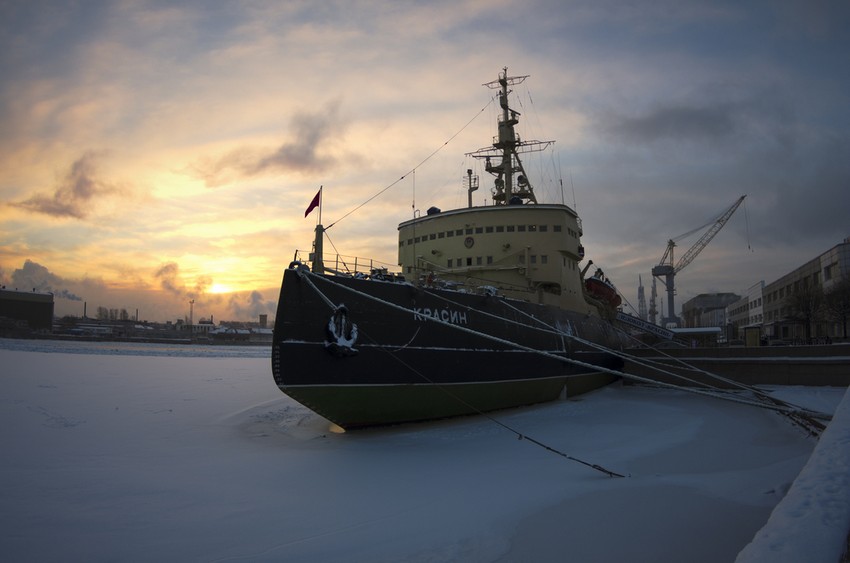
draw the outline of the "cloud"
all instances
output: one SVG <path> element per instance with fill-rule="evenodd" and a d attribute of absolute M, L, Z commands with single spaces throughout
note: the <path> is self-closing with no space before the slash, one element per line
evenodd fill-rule
<path fill-rule="evenodd" d="M 765 236 L 774 242 L 780 241 L 793 243 L 814 237 L 818 237 L 837 242 L 850 235 L 846 221 L 847 210 L 850 206 L 850 162 L 847 158 L 850 150 L 850 135 L 831 135 L 820 139 L 813 139 L 793 153 L 783 162 L 774 163 L 773 172 L 769 178 L 772 197 L 762 208 L 754 211 L 765 228 Z"/>
<path fill-rule="evenodd" d="M 277 307 L 277 302 L 270 300 L 266 300 L 259 291 L 254 290 L 246 297 L 242 294 L 234 294 L 229 301 L 228 306 L 236 318 L 247 318 L 256 319 L 261 314 L 274 314 Z"/>
<path fill-rule="evenodd" d="M 100 196 L 121 192 L 118 187 L 98 179 L 96 161 L 98 157 L 94 151 L 88 151 L 84 155 L 74 162 L 65 177 L 52 195 L 37 194 L 27 200 L 12 204 L 18 207 L 57 217 L 68 217 L 80 219 L 86 218 L 91 210 L 91 204 Z"/>
<path fill-rule="evenodd" d="M 162 289 L 180 300 L 194 300 L 194 312 L 199 315 L 201 311 L 218 312 L 215 316 L 221 318 L 222 313 L 225 319 L 229 316 L 236 319 L 257 319 L 260 314 L 274 314 L 277 308 L 276 301 L 266 300 L 262 293 L 256 290 L 249 292 L 235 293 L 226 298 L 221 295 L 205 293 L 214 281 L 211 276 L 200 276 L 196 279 L 194 287 L 189 287 L 181 282 L 179 265 L 173 261 L 160 266 L 154 275 Z"/>
<path fill-rule="evenodd" d="M 170 262 L 163 265 L 155 272 L 154 277 L 159 280 L 160 286 L 166 291 L 177 296 L 195 299 L 205 294 L 207 288 L 214 282 L 210 276 L 199 276 L 196 280 L 195 286 L 191 289 L 181 282 L 179 276 L 179 265 L 174 262 Z"/>
<path fill-rule="evenodd" d="M 722 105 L 701 107 L 682 105 L 673 105 L 657 108 L 645 114 L 631 117 L 627 116 L 616 116 L 607 125 L 607 130 L 616 136 L 628 141 L 643 141 L 650 142 L 662 139 L 721 139 L 730 137 L 737 130 L 734 108 L 727 104 Z"/>
<path fill-rule="evenodd" d="M 702 147 L 723 153 L 737 154 L 740 150 L 755 151 L 792 151 L 803 131 L 800 110 L 788 93 L 777 87 L 772 90 L 763 86 L 749 89 L 716 84 L 708 85 L 680 99 L 661 99 L 651 105 L 627 114 L 616 110 L 605 110 L 597 115 L 596 128 L 610 140 L 632 146 L 656 145 L 667 148 L 671 144 L 684 148 Z"/>
<path fill-rule="evenodd" d="M 52 273 L 45 267 L 28 259 L 24 263 L 23 267 L 14 271 L 11 276 L 11 285 L 22 290 L 28 290 L 31 288 L 36 291 L 47 292 L 52 292 L 55 297 L 75 301 L 80 301 L 83 299 L 61 286 L 68 286 L 71 282 L 59 276 Z"/>
<path fill-rule="evenodd" d="M 178 295 L 182 294 L 182 288 L 177 283 L 177 275 L 179 271 L 179 267 L 175 262 L 170 262 L 160 267 L 155 274 L 155 278 L 159 279 L 162 288 L 167 291 Z"/>
<path fill-rule="evenodd" d="M 235 149 L 220 158 L 203 161 L 191 167 L 191 174 L 203 180 L 208 187 L 217 187 L 241 178 L 288 171 L 305 173 L 320 172 L 327 169 L 335 163 L 335 158 L 322 153 L 323 145 L 341 124 L 339 117 L 339 102 L 332 102 L 327 104 L 322 112 L 295 114 L 289 123 L 293 134 L 293 139 L 282 144 L 275 149 L 258 149 L 243 147 Z"/>

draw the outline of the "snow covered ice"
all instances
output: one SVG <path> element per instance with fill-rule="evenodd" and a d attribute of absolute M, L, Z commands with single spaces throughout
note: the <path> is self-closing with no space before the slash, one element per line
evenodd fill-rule
<path fill-rule="evenodd" d="M 481 416 L 340 434 L 325 420 L 282 394 L 274 385 L 266 348 L 160 346 L 0 340 L 0 446 L 0 552 L 6 561 L 576 561 L 731 562 L 765 524 L 818 443 L 774 412 L 675 391 L 617 384 L 578 398 L 493 414 L 500 422 L 567 454 L 629 476 L 616 479 L 542 449 Z M 843 398 L 845 388 L 776 388 L 779 398 L 831 413 Z"/>

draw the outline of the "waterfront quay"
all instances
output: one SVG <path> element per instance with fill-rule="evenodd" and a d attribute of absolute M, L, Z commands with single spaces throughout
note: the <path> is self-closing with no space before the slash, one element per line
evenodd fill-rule
<path fill-rule="evenodd" d="M 643 348 L 628 350 L 631 358 L 626 360 L 624 369 L 626 373 L 649 378 L 660 382 L 686 386 L 700 384 L 708 384 L 719 387 L 732 387 L 710 375 L 715 375 L 746 385 L 779 385 L 834 386 L 843 387 L 850 386 L 850 343 L 825 345 L 697 348 L 683 348 L 661 349 Z M 674 375 L 659 373 L 658 366 Z M 650 362 L 654 367 L 650 367 L 645 364 Z"/>

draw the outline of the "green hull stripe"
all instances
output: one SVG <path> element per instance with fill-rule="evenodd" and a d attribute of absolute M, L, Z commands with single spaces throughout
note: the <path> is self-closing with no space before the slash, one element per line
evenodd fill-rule
<path fill-rule="evenodd" d="M 482 384 L 456 384 L 449 386 L 425 385 L 408 385 L 356 386 L 352 385 L 336 386 L 327 385 L 313 386 L 281 386 L 282 391 L 297 401 L 344 428 L 375 425 L 384 425 L 460 416 L 550 401 L 557 399 L 566 385 L 568 397 L 579 394 L 604 386 L 615 379 L 607 374 L 595 373 L 581 376 L 564 377 Z"/>

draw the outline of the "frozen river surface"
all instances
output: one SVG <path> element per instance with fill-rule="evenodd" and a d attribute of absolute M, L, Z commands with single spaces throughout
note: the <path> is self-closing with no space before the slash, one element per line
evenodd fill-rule
<path fill-rule="evenodd" d="M 616 479 L 545 450 L 482 417 L 345 433 L 335 432 L 325 420 L 280 393 L 273 382 L 267 348 L 183 347 L 0 340 L 0 551 L 5 561 L 537 561 L 723 562 L 733 560 L 765 522 L 811 454 L 816 441 L 774 412 L 671 390 L 615 385 L 574 399 L 496 413 L 499 422 L 567 454 L 628 476 Z M 845 388 L 775 388 L 777 396 L 832 413 Z"/>

